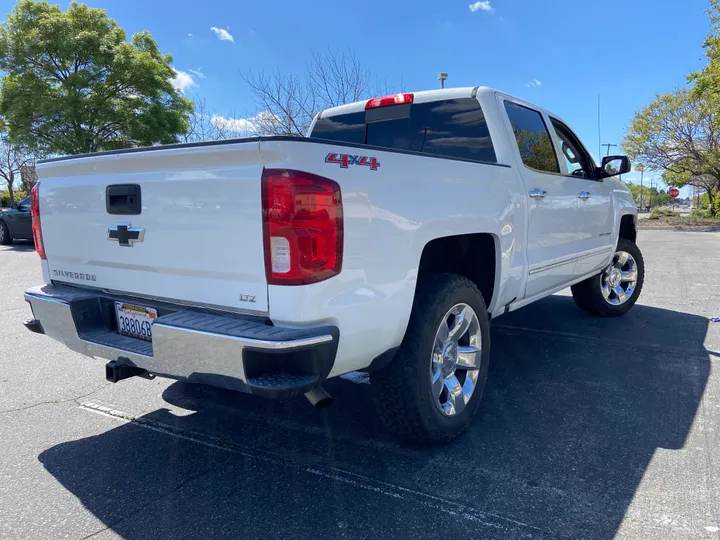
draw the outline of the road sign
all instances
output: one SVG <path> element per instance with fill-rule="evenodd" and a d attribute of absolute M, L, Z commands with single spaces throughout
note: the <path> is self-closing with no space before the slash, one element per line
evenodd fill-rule
<path fill-rule="evenodd" d="M 680 196 L 680 190 L 677 188 L 672 188 L 668 191 L 668 195 L 672 198 L 674 199 Z"/>

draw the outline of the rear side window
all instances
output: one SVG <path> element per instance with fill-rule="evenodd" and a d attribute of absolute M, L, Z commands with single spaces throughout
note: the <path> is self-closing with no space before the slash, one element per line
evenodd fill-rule
<path fill-rule="evenodd" d="M 541 114 L 537 111 L 511 102 L 505 101 L 505 108 L 511 123 L 523 162 L 526 166 L 542 172 L 559 173 L 560 171 L 557 159 L 551 140 L 550 134 Z"/>
<path fill-rule="evenodd" d="M 415 104 L 408 106 L 397 106 L 319 119 L 311 133 L 312 137 L 336 141 L 377 146 L 482 162 L 496 163 L 497 160 L 485 117 L 478 101 L 473 98 L 462 98 Z"/>
<path fill-rule="evenodd" d="M 334 116 L 335 117 L 320 118 L 316 123 L 311 134 L 312 137 L 331 140 L 339 142 L 363 144 L 365 136 L 365 112 L 359 112 L 350 114 Z"/>
<path fill-rule="evenodd" d="M 477 100 L 472 98 L 454 99 L 418 105 L 425 117 L 421 127 L 425 127 L 424 136 L 424 143 L 422 151 L 426 153 L 444 155 L 452 157 L 496 163 L 497 161 L 484 114 Z"/>

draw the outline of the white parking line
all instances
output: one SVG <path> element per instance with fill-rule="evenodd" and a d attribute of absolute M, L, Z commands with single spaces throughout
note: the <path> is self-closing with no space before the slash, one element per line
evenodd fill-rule
<path fill-rule="evenodd" d="M 481 525 L 509 532 L 520 529 L 529 537 L 547 537 L 547 532 L 541 529 L 514 519 L 487 512 L 453 501 L 390 483 L 373 479 L 365 476 L 333 467 L 313 465 L 309 466 L 293 459 L 263 449 L 253 448 L 205 434 L 200 433 L 140 417 L 109 407 L 91 402 L 81 402 L 80 408 L 89 412 L 106 416 L 118 421 L 130 423 L 160 433 L 252 459 L 270 463 L 275 466 L 287 467 L 370 491 L 395 499 L 403 500 L 437 510 L 445 514 Z"/>

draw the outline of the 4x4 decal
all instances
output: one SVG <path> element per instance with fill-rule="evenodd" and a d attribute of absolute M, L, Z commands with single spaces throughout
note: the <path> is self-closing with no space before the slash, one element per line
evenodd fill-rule
<path fill-rule="evenodd" d="M 341 168 L 347 168 L 351 165 L 369 166 L 371 170 L 376 171 L 380 166 L 380 164 L 375 157 L 330 153 L 325 157 L 325 162 L 328 163 L 340 164 Z"/>

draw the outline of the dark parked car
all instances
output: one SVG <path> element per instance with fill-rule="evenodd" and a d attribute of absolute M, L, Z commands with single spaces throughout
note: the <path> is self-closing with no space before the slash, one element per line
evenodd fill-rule
<path fill-rule="evenodd" d="M 30 197 L 26 197 L 17 203 L 14 207 L 5 209 L 0 209 L 0 244 L 9 244 L 16 239 L 32 240 L 31 202 Z"/>

